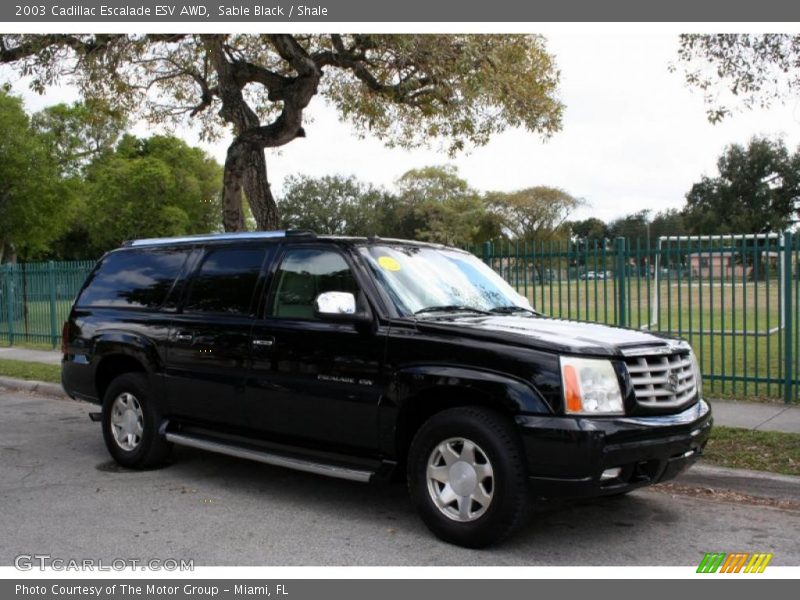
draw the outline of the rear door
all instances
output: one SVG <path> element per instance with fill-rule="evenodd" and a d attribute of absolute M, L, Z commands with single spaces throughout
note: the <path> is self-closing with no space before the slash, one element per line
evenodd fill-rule
<path fill-rule="evenodd" d="M 182 305 L 172 321 L 168 338 L 165 385 L 171 414 L 184 419 L 211 425 L 247 426 L 247 419 L 242 406 L 245 379 L 249 365 L 251 329 L 254 321 L 256 292 L 262 280 L 262 270 L 269 256 L 272 245 L 252 245 L 208 247 L 204 252 L 191 278 L 187 283 Z"/>

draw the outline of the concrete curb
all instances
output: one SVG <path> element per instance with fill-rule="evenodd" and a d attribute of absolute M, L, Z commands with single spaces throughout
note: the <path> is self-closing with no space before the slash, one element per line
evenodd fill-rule
<path fill-rule="evenodd" d="M 18 391 L 23 391 L 41 394 L 61 400 L 72 400 L 65 392 L 60 384 L 33 380 L 29 380 L 0 376 L 0 387 Z"/>
<path fill-rule="evenodd" d="M 698 487 L 729 490 L 753 496 L 782 500 L 787 500 L 796 502 L 800 501 L 800 477 L 767 472 L 728 468 L 703 464 L 696 464 L 673 480 L 674 483 Z"/>

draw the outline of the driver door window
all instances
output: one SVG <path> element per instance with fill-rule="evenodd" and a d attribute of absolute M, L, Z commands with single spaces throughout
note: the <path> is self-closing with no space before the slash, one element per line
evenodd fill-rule
<path fill-rule="evenodd" d="M 349 292 L 357 295 L 357 287 L 351 271 L 343 256 L 335 251 L 316 248 L 295 248 L 286 252 L 274 277 L 275 285 L 268 303 L 268 314 L 273 317 L 289 319 L 314 320 L 314 301 L 321 293 L 333 291 Z"/>

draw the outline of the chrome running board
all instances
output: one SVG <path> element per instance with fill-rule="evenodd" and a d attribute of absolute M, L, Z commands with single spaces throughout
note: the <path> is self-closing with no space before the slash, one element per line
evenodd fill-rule
<path fill-rule="evenodd" d="M 226 455 L 255 461 L 271 465 L 288 468 L 300 471 L 360 482 L 369 482 L 374 473 L 373 471 L 360 470 L 302 459 L 254 449 L 247 448 L 222 442 L 184 434 L 167 432 L 165 436 L 167 441 L 177 444 Z"/>

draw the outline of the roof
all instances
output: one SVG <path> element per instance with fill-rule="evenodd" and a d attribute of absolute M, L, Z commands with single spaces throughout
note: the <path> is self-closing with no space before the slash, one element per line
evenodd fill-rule
<path fill-rule="evenodd" d="M 271 231 L 235 232 L 214 233 L 173 237 L 147 238 L 127 241 L 123 243 L 123 247 L 142 247 L 193 244 L 207 242 L 246 241 L 251 241 L 292 238 L 328 240 L 358 242 L 379 241 L 389 243 L 399 243 L 438 248 L 446 248 L 442 245 L 426 242 L 388 238 L 329 235 L 318 235 L 314 232 L 309 230 L 275 230 Z"/>

